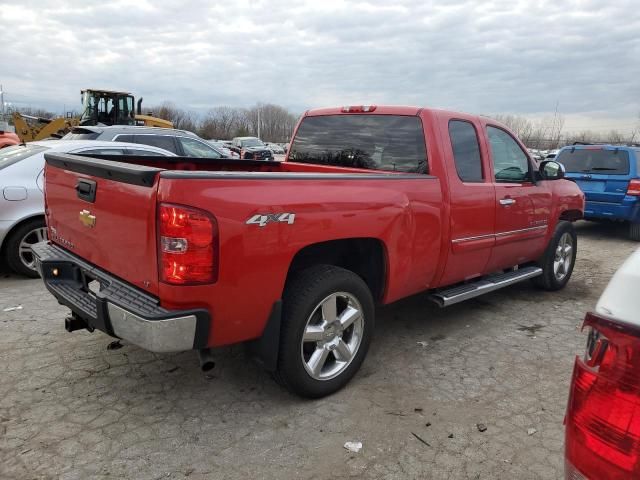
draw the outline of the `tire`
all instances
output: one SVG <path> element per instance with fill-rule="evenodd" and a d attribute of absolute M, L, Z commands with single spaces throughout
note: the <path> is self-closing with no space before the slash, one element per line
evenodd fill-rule
<path fill-rule="evenodd" d="M 567 221 L 559 221 L 556 227 L 554 234 L 538 264 L 543 270 L 542 275 L 533 279 L 533 283 L 539 287 L 549 291 L 556 291 L 565 287 L 571 276 L 575 263 L 577 248 L 577 237 L 572 224 Z M 562 244 L 564 247 L 560 253 L 560 252 Z M 570 250 L 566 248 L 569 246 Z"/>
<path fill-rule="evenodd" d="M 640 223 L 630 223 L 629 228 L 629 238 L 634 241 L 640 241 Z"/>
<path fill-rule="evenodd" d="M 349 270 L 327 265 L 318 265 L 298 272 L 288 281 L 284 293 L 278 364 L 274 377 L 282 385 L 295 394 L 309 398 L 318 398 L 332 394 L 347 384 L 359 369 L 367 353 L 374 329 L 375 313 L 373 297 L 365 282 L 357 275 Z M 303 342 L 303 333 L 307 339 Z"/>
<path fill-rule="evenodd" d="M 32 278 L 39 278 L 35 265 L 33 254 L 21 247 L 29 244 L 33 244 L 46 239 L 46 226 L 43 218 L 38 218 L 27 221 L 20 225 L 11 232 L 7 240 L 5 253 L 8 266 L 16 273 L 22 275 Z"/>

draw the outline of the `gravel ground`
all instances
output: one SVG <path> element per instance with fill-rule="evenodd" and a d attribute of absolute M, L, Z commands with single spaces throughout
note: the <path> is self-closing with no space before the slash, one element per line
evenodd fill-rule
<path fill-rule="evenodd" d="M 624 228 L 580 222 L 578 263 L 567 289 L 554 293 L 539 292 L 526 283 L 442 310 L 433 307 L 422 294 L 380 309 L 375 339 L 361 371 L 345 390 L 323 400 L 305 401 L 285 393 L 237 347 L 216 350 L 217 366 L 209 377 L 200 373 L 195 353 L 156 355 L 127 344 L 118 349 L 108 349 L 112 339 L 101 333 L 65 332 L 62 323 L 67 312 L 46 292 L 40 281 L 1 275 L 0 290 L 0 479 L 62 478 L 67 479 L 224 479 L 426 478 L 441 479 L 557 479 L 563 475 L 563 417 L 574 355 L 583 351 L 584 337 L 578 329 L 585 311 L 592 308 L 611 275 L 637 245 L 627 240 Z M 343 447 L 346 441 L 363 442 L 362 451 L 353 454 Z M 3 309 L 20 305 L 22 309 L 4 313 Z"/>

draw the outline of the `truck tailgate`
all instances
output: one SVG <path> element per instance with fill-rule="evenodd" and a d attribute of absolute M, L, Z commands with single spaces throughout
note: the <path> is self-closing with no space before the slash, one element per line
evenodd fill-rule
<path fill-rule="evenodd" d="M 61 154 L 46 154 L 45 181 L 46 189 L 45 196 L 47 221 L 51 241 L 99 267 L 106 269 L 112 274 L 154 295 L 158 294 L 158 272 L 156 258 L 156 207 L 157 175 L 161 170 L 156 168 Z"/>

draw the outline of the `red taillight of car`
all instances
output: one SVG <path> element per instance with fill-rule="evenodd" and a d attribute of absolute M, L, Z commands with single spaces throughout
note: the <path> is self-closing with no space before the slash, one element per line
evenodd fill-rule
<path fill-rule="evenodd" d="M 619 479 L 640 478 L 640 328 L 612 321 L 593 314 L 587 314 L 583 326 L 591 328 L 585 358 L 576 358 L 567 410 L 565 440 L 566 479 Z"/>
<path fill-rule="evenodd" d="M 207 212 L 197 209 L 180 205 L 160 204 L 158 211 L 158 249 L 159 275 L 162 282 L 177 285 L 189 285 L 211 283 L 217 281 L 218 269 L 218 230 L 216 220 Z"/>
<path fill-rule="evenodd" d="M 366 113 L 375 111 L 377 107 L 374 105 L 360 105 L 358 106 L 346 106 L 342 107 L 342 112 L 345 113 Z"/>
<path fill-rule="evenodd" d="M 636 196 L 640 196 L 640 180 L 638 179 L 632 179 L 629 184 L 627 191 L 627 195 Z"/>

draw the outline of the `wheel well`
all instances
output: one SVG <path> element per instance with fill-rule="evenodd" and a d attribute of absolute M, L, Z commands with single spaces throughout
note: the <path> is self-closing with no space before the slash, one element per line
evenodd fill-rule
<path fill-rule="evenodd" d="M 564 220 L 572 222 L 579 220 L 583 218 L 583 212 L 579 210 L 574 209 L 572 210 L 566 210 L 562 212 L 560 216 L 560 220 Z"/>
<path fill-rule="evenodd" d="M 383 244 L 380 240 L 371 238 L 354 238 L 348 239 L 334 240 L 310 245 L 300 250 L 293 259 L 286 278 L 290 278 L 292 273 L 314 265 L 325 264 L 337 266 L 352 271 L 361 277 L 369 287 L 375 300 L 381 300 L 385 289 L 386 256 Z"/>
<path fill-rule="evenodd" d="M 42 218 L 44 221 L 44 214 L 38 214 L 22 219 L 17 223 L 12 226 L 5 236 L 0 245 L 0 255 L 4 255 L 6 246 L 6 241 L 15 231 L 18 228 L 22 225 L 32 220 Z"/>

